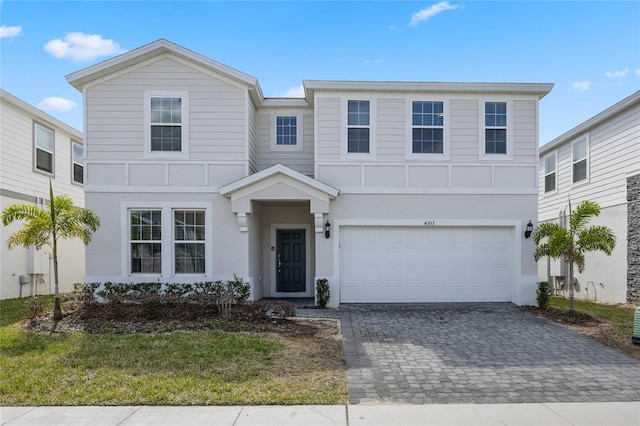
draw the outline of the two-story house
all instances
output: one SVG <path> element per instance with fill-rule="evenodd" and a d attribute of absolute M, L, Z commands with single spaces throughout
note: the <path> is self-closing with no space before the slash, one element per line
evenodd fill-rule
<path fill-rule="evenodd" d="M 31 203 L 45 209 L 49 202 L 49 181 L 53 184 L 54 195 L 65 194 L 72 198 L 75 206 L 84 207 L 83 183 L 84 173 L 82 133 L 5 91 L 0 89 L 0 210 L 17 203 Z M 39 294 L 53 294 L 53 272 L 51 247 L 46 247 L 26 249 L 18 246 L 10 251 L 7 247 L 7 239 L 22 227 L 22 222 L 15 222 L 6 227 L 0 225 L 0 298 L 4 299 Z M 85 273 L 84 264 L 84 244 L 78 240 L 61 240 L 59 247 L 59 287 L 62 292 L 72 291 L 74 283 L 83 281 Z"/>
<path fill-rule="evenodd" d="M 527 224 L 537 216 L 538 103 L 553 88 L 551 84 L 304 81 L 305 99 L 265 98 L 257 79 L 167 41 L 160 40 L 66 76 L 69 82 L 83 93 L 85 109 L 86 179 L 86 206 L 100 215 L 103 224 L 87 251 L 87 281 L 145 281 L 178 282 L 229 279 L 236 273 L 251 283 L 252 297 L 313 297 L 315 279 L 328 278 L 331 290 L 330 306 L 350 302 L 432 302 L 495 301 L 534 304 L 537 278 L 533 241 L 524 237 Z"/>
<path fill-rule="evenodd" d="M 637 302 L 640 294 L 640 206 L 640 92 L 631 95 L 548 143 L 540 148 L 540 166 L 539 222 L 552 221 L 566 225 L 569 212 L 568 205 L 570 200 L 573 208 L 584 200 L 597 201 L 603 211 L 589 224 L 609 226 L 616 235 L 617 244 L 611 256 L 598 252 L 587 253 L 585 261 L 586 268 L 583 273 L 576 273 L 574 285 L 577 298 L 615 303 Z M 556 293 L 562 293 L 569 289 L 567 266 L 563 262 L 546 259 L 539 262 L 539 279 L 551 282 Z"/>

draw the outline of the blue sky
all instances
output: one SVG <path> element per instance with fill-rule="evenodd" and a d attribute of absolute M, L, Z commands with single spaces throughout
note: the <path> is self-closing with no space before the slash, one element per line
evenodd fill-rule
<path fill-rule="evenodd" d="M 304 79 L 455 82 L 520 82 L 555 83 L 555 88 L 540 103 L 540 143 L 544 144 L 640 89 L 640 2 L 636 1 L 447 1 L 302 1 L 234 1 L 28 1 L 0 0 L 0 87 L 72 126 L 82 131 L 82 95 L 65 81 L 66 75 L 160 38 L 164 38 L 257 78 L 266 97 L 301 95 L 300 85 Z"/>

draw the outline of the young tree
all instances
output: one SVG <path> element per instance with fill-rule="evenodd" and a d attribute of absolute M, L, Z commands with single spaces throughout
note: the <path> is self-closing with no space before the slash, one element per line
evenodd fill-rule
<path fill-rule="evenodd" d="M 23 228 L 10 236 L 7 242 L 9 250 L 21 244 L 26 248 L 33 246 L 40 247 L 48 244 L 53 251 L 55 286 L 55 303 L 53 320 L 58 321 L 62 319 L 62 313 L 60 305 L 58 273 L 58 252 L 57 247 L 58 239 L 80 238 L 86 246 L 91 240 L 92 233 L 96 231 L 100 225 L 100 218 L 90 210 L 74 207 L 72 199 L 65 195 L 54 196 L 51 181 L 50 182 L 50 202 L 48 208 L 42 209 L 32 204 L 13 204 L 4 209 L 1 216 L 3 225 L 6 226 L 16 220 L 21 220 L 25 221 Z"/>
<path fill-rule="evenodd" d="M 568 281 L 569 285 L 570 311 L 575 310 L 573 277 L 575 265 L 579 272 L 583 272 L 585 267 L 585 252 L 600 251 L 610 255 L 615 246 L 616 239 L 612 230 L 605 226 L 594 226 L 586 227 L 589 221 L 600 214 L 600 207 L 598 203 L 587 200 L 580 203 L 573 212 L 569 200 L 569 226 L 567 230 L 557 223 L 542 223 L 534 232 L 533 237 L 536 247 L 534 254 L 536 261 L 543 257 L 548 256 L 556 259 L 560 258 L 569 265 L 569 274 Z"/>

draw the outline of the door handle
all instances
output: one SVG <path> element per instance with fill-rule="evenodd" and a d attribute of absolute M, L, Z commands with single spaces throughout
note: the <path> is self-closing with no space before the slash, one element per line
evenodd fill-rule
<path fill-rule="evenodd" d="M 277 256 L 277 270 L 279 274 L 281 272 L 282 260 L 282 258 L 280 252 Z"/>

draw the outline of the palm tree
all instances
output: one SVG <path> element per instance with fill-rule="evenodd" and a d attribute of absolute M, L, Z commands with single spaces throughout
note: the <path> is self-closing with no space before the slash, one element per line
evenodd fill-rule
<path fill-rule="evenodd" d="M 21 220 L 25 221 L 23 228 L 10 236 L 7 242 L 9 250 L 19 245 L 27 248 L 33 246 L 40 247 L 44 245 L 50 245 L 53 251 L 55 286 L 55 300 L 53 320 L 57 322 L 62 319 L 59 292 L 57 246 L 58 239 L 80 238 L 86 246 L 91 240 L 92 233 L 96 231 L 100 225 L 100 218 L 90 210 L 74 207 L 72 199 L 65 195 L 53 196 L 52 184 L 50 180 L 50 202 L 47 210 L 32 204 L 13 204 L 4 209 L 1 216 L 3 225 L 7 226 L 15 220 Z"/>
<path fill-rule="evenodd" d="M 569 201 L 569 226 L 567 230 L 557 223 L 543 223 L 535 230 L 533 237 L 536 247 L 534 254 L 536 261 L 543 257 L 548 256 L 556 259 L 560 258 L 569 265 L 569 290 L 570 305 L 569 310 L 573 311 L 575 307 L 573 278 L 575 265 L 579 272 L 583 273 L 585 266 L 585 252 L 600 251 L 610 255 L 615 246 L 616 239 L 612 230 L 605 226 L 594 226 L 586 227 L 589 221 L 600 214 L 600 206 L 596 202 L 587 200 L 580 203 L 573 212 Z"/>

